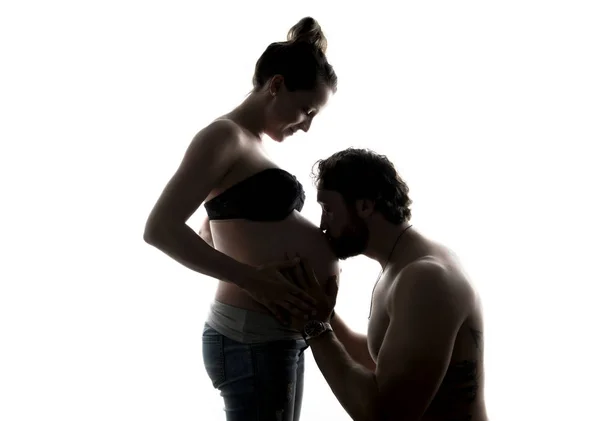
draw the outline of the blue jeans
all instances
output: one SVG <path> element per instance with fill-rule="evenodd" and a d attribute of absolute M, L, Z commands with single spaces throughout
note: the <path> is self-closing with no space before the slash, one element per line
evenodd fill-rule
<path fill-rule="evenodd" d="M 308 347 L 304 340 L 286 340 L 248 344 L 235 341 L 221 334 L 205 323 L 203 334 L 203 358 L 206 371 L 214 386 L 223 398 L 227 421 L 299 421 L 303 391 L 304 369 L 304 350 Z"/>

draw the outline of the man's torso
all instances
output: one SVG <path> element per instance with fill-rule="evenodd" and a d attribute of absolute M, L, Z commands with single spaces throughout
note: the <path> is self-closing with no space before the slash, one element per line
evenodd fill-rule
<path fill-rule="evenodd" d="M 428 420 L 461 420 L 482 421 L 487 419 L 483 396 L 484 377 L 483 364 L 484 347 L 483 340 L 483 323 L 481 306 L 477 298 L 475 304 L 469 303 L 468 316 L 458 331 L 449 366 L 440 386 L 423 419 Z M 369 350 L 374 361 L 376 361 L 390 322 L 387 301 L 390 295 L 390 291 L 395 282 L 402 282 L 402 269 L 406 266 L 406 262 L 398 262 L 383 273 L 373 292 L 373 309 L 367 332 Z M 432 254 L 426 257 L 444 265 L 456 287 L 474 292 L 472 286 L 451 254 L 441 249 L 432 248 Z M 402 291 L 401 285 L 396 285 L 396 290 Z"/>

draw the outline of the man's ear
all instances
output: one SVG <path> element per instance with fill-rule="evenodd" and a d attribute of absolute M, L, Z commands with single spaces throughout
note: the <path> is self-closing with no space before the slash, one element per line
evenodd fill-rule
<path fill-rule="evenodd" d="M 358 199 L 356 202 L 356 211 L 359 217 L 364 218 L 366 218 L 372 215 L 374 211 L 374 205 L 375 205 L 373 201 L 368 199 Z"/>

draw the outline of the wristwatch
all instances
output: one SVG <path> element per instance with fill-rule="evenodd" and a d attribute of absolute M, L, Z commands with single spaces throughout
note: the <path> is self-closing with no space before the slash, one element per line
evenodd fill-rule
<path fill-rule="evenodd" d="M 333 332 L 333 329 L 330 323 L 317 320 L 309 320 L 305 325 L 302 333 L 305 340 L 311 339 L 321 335 L 326 332 Z"/>

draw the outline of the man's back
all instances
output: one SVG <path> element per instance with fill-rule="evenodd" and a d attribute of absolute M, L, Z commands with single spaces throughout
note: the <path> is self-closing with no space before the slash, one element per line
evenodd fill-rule
<path fill-rule="evenodd" d="M 457 333 L 448 369 L 436 394 L 427 411 L 427 416 L 423 420 L 460 420 L 481 421 L 488 420 L 484 400 L 484 357 L 483 324 L 481 308 L 478 298 L 469 315 Z"/>
<path fill-rule="evenodd" d="M 423 406 L 427 408 L 421 420 L 458 420 L 487 421 L 483 392 L 484 384 L 484 363 L 483 320 L 480 299 L 456 258 L 449 250 L 424 238 L 419 233 L 413 233 L 408 247 L 394 259 L 375 287 L 373 297 L 373 310 L 368 329 L 368 339 L 369 349 L 374 360 L 378 363 L 383 344 L 389 349 L 402 350 L 427 344 L 424 350 L 413 349 L 406 351 L 404 358 L 397 358 L 398 364 L 411 365 L 410 360 L 418 361 L 419 365 L 442 366 L 439 386 L 428 403 L 423 401 Z M 418 313 L 418 318 L 410 309 L 419 307 L 422 294 L 418 290 L 433 291 L 443 284 L 439 294 L 432 299 L 440 304 L 433 305 L 430 310 Z M 454 320 L 456 324 L 437 327 L 444 318 L 444 312 L 448 312 L 447 320 Z M 386 365 L 393 364 L 393 354 L 387 357 Z M 397 366 L 398 373 L 411 371 Z M 402 414 L 402 402 L 398 403 L 398 414 Z M 406 330 L 406 326 L 412 326 L 410 333 L 395 330 Z M 430 305 L 433 292 L 427 295 L 427 299 Z M 424 277 L 418 276 L 419 272 L 428 274 Z"/>

